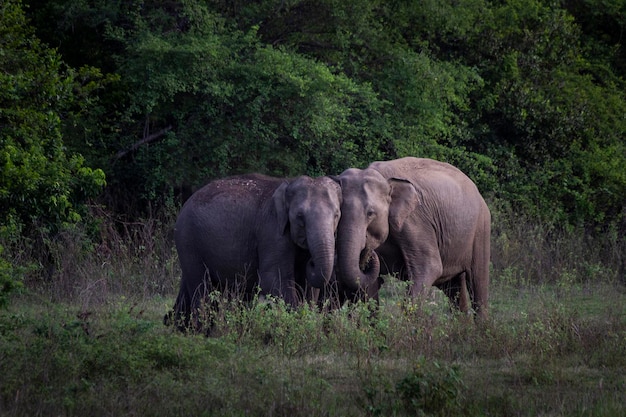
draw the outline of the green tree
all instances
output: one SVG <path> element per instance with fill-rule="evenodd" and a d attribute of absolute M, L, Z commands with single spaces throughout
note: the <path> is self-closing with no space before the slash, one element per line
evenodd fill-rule
<path fill-rule="evenodd" d="M 626 45 L 624 41 L 624 34 L 626 30 L 626 3 L 622 0 L 561 0 L 562 7 L 571 13 L 582 30 L 582 40 L 585 51 L 590 60 L 598 65 L 592 73 L 601 80 L 606 76 L 613 78 L 615 74 L 622 77 L 626 76 Z M 606 66 L 610 67 L 610 71 L 606 71 Z"/>
<path fill-rule="evenodd" d="M 607 63 L 601 64 L 582 43 L 584 37 L 573 16 L 554 2 L 515 0 L 488 2 L 481 0 L 460 1 L 426 1 L 418 8 L 402 2 L 395 2 L 389 13 L 398 24 L 402 39 L 414 50 L 426 50 L 438 60 L 474 69 L 482 83 L 462 97 L 469 98 L 468 111 L 459 114 L 471 134 L 451 142 L 452 147 L 462 146 L 492 160 L 498 168 L 499 195 L 520 209 L 530 211 L 546 220 L 579 224 L 600 223 L 623 216 L 624 170 L 613 168 L 625 163 L 624 143 L 626 99 L 624 82 Z M 596 75 L 599 65 L 603 68 L 601 78 Z M 613 18 L 620 20 L 618 12 Z"/>
<path fill-rule="evenodd" d="M 362 166 L 375 159 L 415 155 L 450 161 L 475 179 L 482 189 L 548 221 L 576 224 L 600 224 L 624 217 L 624 142 L 626 102 L 620 34 L 623 27 L 623 2 L 599 0 L 548 2 L 540 0 L 428 0 L 419 2 L 367 0 L 156 1 L 104 2 L 31 0 L 39 33 L 75 66 L 93 65 L 120 78 L 97 92 L 99 100 L 88 114 L 77 112 L 61 119 L 65 143 L 85 156 L 89 165 L 107 170 L 109 202 L 122 202 L 125 213 L 137 213 L 136 206 L 158 205 L 186 184 L 199 185 L 212 177 L 253 170 L 279 175 L 335 173 L 349 166 Z M 588 13 L 607 23 L 599 25 Z"/>
<path fill-rule="evenodd" d="M 439 60 L 430 51 L 427 40 L 416 39 L 412 26 L 423 28 L 423 21 L 416 18 L 419 13 L 443 13 L 440 2 L 390 2 L 353 0 L 345 1 L 328 0 L 320 1 L 303 0 L 287 2 L 263 2 L 247 3 L 215 2 L 222 13 L 237 21 L 239 28 L 245 29 L 260 21 L 259 33 L 262 41 L 274 45 L 280 45 L 324 63 L 336 74 L 344 74 L 357 83 L 367 83 L 381 100 L 377 120 L 384 119 L 387 126 L 385 139 L 380 143 L 384 158 L 392 158 L 410 155 L 433 157 L 459 164 L 476 177 L 487 178 L 481 174 L 492 165 L 487 158 L 481 158 L 465 145 L 471 135 L 463 115 L 470 111 L 470 94 L 482 85 L 482 81 L 475 69 L 458 63 Z M 466 31 L 470 22 L 463 22 L 464 15 L 456 14 L 457 9 L 450 4 L 445 11 L 456 21 L 449 23 L 456 28 L 461 22 Z M 431 19 L 431 24 L 436 27 L 443 19 Z"/>
<path fill-rule="evenodd" d="M 197 186 L 214 177 L 245 171 L 258 171 L 276 175 L 336 173 L 351 165 L 363 165 L 382 156 L 379 144 L 389 139 L 389 122 L 381 111 L 384 105 L 368 83 L 356 83 L 344 74 L 331 71 L 328 66 L 285 47 L 268 45 L 262 41 L 256 25 L 243 29 L 214 11 L 204 2 L 110 2 L 103 6 L 101 18 L 88 6 L 67 1 L 56 1 L 55 11 L 65 10 L 64 21 L 80 20 L 76 27 L 93 34 L 84 26 L 90 22 L 102 29 L 96 50 L 104 45 L 115 45 L 113 67 L 120 80 L 101 93 L 99 116 L 93 125 L 81 125 L 72 129 L 73 143 L 84 144 L 89 136 L 89 162 L 105 168 L 113 201 L 123 203 L 125 213 L 138 214 L 137 206 L 159 205 L 177 189 L 189 184 Z M 61 43 L 60 50 L 64 52 L 66 35 L 49 40 Z"/>
<path fill-rule="evenodd" d="M 477 49 L 490 58 L 485 68 L 493 75 L 488 79 L 494 106 L 483 111 L 482 120 L 491 125 L 493 148 L 511 148 L 521 168 L 513 173 L 526 178 L 525 194 L 514 187 L 505 187 L 507 199 L 519 202 L 529 208 L 539 209 L 538 214 L 545 218 L 574 224 L 600 222 L 620 215 L 624 203 L 623 194 L 626 188 L 622 175 L 617 175 L 599 167 L 613 167 L 626 162 L 623 141 L 626 124 L 622 116 L 626 111 L 625 84 L 619 80 L 599 83 L 590 75 L 591 63 L 585 56 L 580 42 L 581 32 L 571 15 L 558 7 L 538 2 L 509 1 L 493 10 L 493 29 L 485 34 Z"/>
<path fill-rule="evenodd" d="M 0 222 L 0 241 L 9 243 L 21 235 L 31 235 L 35 229 L 57 230 L 65 224 L 74 223 L 80 220 L 85 200 L 98 194 L 104 184 L 104 172 L 86 167 L 82 155 L 67 153 L 61 132 L 61 119 L 72 107 L 79 106 L 81 85 L 76 72 L 64 66 L 59 55 L 39 42 L 26 20 L 19 1 L 7 1 L 0 5 Z M 5 261 L 0 277 L 7 278 Z M 86 76 L 89 71 L 85 70 L 81 75 Z"/>

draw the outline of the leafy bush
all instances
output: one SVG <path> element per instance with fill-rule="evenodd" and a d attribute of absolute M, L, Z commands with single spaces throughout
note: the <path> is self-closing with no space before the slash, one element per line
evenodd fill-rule
<path fill-rule="evenodd" d="M 403 292 L 387 292 L 374 316 L 370 305 L 359 303 L 331 312 L 321 312 L 314 308 L 288 309 L 281 301 L 263 302 L 256 300 L 246 306 L 223 297 L 213 337 L 185 335 L 160 324 L 166 301 L 159 296 L 137 297 L 108 293 L 105 303 L 86 305 L 79 300 L 68 303 L 51 303 L 48 292 L 26 294 L 0 313 L 0 413 L 31 416 L 43 410 L 60 414 L 103 415 L 126 413 L 170 415 L 191 414 L 266 415 L 269 409 L 274 415 L 397 415 L 515 415 L 559 414 L 574 415 L 593 408 L 601 416 L 622 413 L 625 325 L 623 295 L 614 284 L 603 283 L 588 289 L 514 286 L 494 281 L 492 319 L 478 326 L 459 314 L 450 314 L 446 308 L 423 308 L 402 300 Z"/>
<path fill-rule="evenodd" d="M 399 381 L 397 385 L 397 390 L 407 409 L 419 414 L 424 413 L 428 415 L 456 415 L 460 414 L 463 398 L 462 399 L 463 383 L 458 368 L 441 364 L 435 361 L 428 366 L 426 360 L 423 358 L 414 365 L 412 372 Z"/>
<path fill-rule="evenodd" d="M 4 304 L 8 294 L 20 286 L 25 270 L 44 262 L 48 254 L 42 236 L 53 235 L 66 226 L 78 222 L 86 212 L 85 202 L 100 194 L 106 182 L 103 170 L 87 167 L 81 154 L 68 152 L 62 136 L 62 120 L 70 111 L 86 107 L 87 99 L 81 83 L 89 78 L 96 85 L 99 72 L 85 68 L 80 73 L 64 66 L 58 53 L 40 42 L 34 35 L 34 29 L 29 25 L 18 1 L 7 1 L 0 5 L 0 59 L 0 304 Z M 24 252 L 32 254 L 34 259 L 24 259 Z M 26 251 L 23 246 L 30 241 L 33 246 Z"/>
<path fill-rule="evenodd" d="M 84 159 L 79 155 L 67 155 L 61 133 L 61 119 L 63 112 L 79 99 L 74 89 L 79 87 L 75 72 L 64 67 L 58 54 L 40 43 L 34 35 L 34 31 L 28 24 L 18 2 L 8 1 L 1 6 L 0 32 L 3 36 L 0 46 L 6 52 L 0 56 L 0 214 L 0 222 L 5 225 L 14 222 L 32 227 L 34 218 L 46 228 L 54 229 L 67 222 L 79 221 L 84 200 L 100 193 L 105 182 L 103 171 L 84 166 Z"/>
<path fill-rule="evenodd" d="M 3 254 L 4 250 L 3 246 L 0 245 L 0 309 L 4 307 L 8 304 L 9 296 L 10 294 L 20 288 L 21 288 L 22 284 L 21 280 L 16 276 L 13 265 L 5 259 Z"/>
<path fill-rule="evenodd" d="M 101 70 L 78 70 L 83 103 L 89 102 L 89 112 L 81 106 L 58 117 L 66 146 L 88 159 L 86 165 L 103 167 L 108 179 L 105 200 L 111 209 L 140 218 L 185 199 L 191 191 L 212 178 L 245 171 L 258 171 L 277 175 L 336 174 L 351 166 L 363 167 L 375 159 L 390 159 L 409 155 L 431 157 L 456 164 L 475 180 L 484 194 L 498 198 L 516 210 L 554 224 L 581 227 L 616 225 L 624 232 L 625 152 L 623 140 L 626 107 L 623 49 L 619 41 L 623 28 L 623 7 L 613 3 L 594 8 L 598 0 L 571 3 L 516 0 L 506 2 L 431 0 L 414 3 L 349 0 L 228 2 L 101 2 L 96 6 L 64 0 L 34 2 L 28 11 L 42 40 L 58 47 L 60 56 L 76 68 L 93 65 Z"/>

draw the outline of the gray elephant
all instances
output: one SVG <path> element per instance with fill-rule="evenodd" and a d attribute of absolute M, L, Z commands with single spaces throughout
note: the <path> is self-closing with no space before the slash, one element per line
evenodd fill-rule
<path fill-rule="evenodd" d="M 384 162 L 375 162 L 365 169 L 348 169 L 339 176 L 343 194 L 342 215 L 337 232 L 337 271 L 339 284 L 349 295 L 364 290 L 370 294 L 375 294 L 381 282 L 372 278 L 372 273 L 363 273 L 363 264 L 371 257 L 374 249 L 379 258 L 381 274 L 398 273 L 402 279 L 411 281 L 410 294 L 415 297 L 432 285 L 441 288 L 461 311 L 469 311 L 470 307 L 481 317 L 486 317 L 488 308 L 490 245 L 490 211 L 474 183 L 463 172 L 451 165 L 429 159 L 408 157 Z"/>
<path fill-rule="evenodd" d="M 164 318 L 167 325 L 173 320 L 182 331 L 190 326 L 198 331 L 200 326 L 195 315 L 203 296 L 213 289 L 238 291 L 246 295 L 255 294 L 258 288 L 260 294 L 283 297 L 289 305 L 296 305 L 302 295 L 301 288 L 307 285 L 317 288 L 323 287 L 332 277 L 334 265 L 336 228 L 340 217 L 341 191 L 338 183 L 327 177 L 314 178 L 303 176 L 288 180 L 256 174 L 247 174 L 213 181 L 192 195 L 182 208 L 177 220 L 174 233 L 182 274 L 180 290 L 174 305 L 174 311 Z"/>

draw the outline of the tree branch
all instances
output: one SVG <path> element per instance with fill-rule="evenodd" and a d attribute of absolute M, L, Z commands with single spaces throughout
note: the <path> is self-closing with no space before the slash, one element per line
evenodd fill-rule
<path fill-rule="evenodd" d="M 159 139 L 172 129 L 172 125 L 170 125 L 157 132 L 143 137 L 140 141 L 136 142 L 129 148 L 125 150 L 119 151 L 115 156 L 115 160 L 119 159 L 123 157 L 129 153 L 137 149 L 141 146 Z"/>

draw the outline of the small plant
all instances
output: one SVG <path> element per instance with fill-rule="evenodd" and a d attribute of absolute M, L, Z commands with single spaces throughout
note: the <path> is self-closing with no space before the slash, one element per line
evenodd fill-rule
<path fill-rule="evenodd" d="M 14 268 L 8 261 L 3 258 L 3 248 L 0 244 L 0 308 L 4 307 L 8 304 L 9 296 L 12 292 L 14 292 L 22 286 L 22 282 L 16 278 L 14 272 Z"/>
<path fill-rule="evenodd" d="M 418 415 L 458 415 L 462 404 L 462 393 L 464 386 L 457 366 L 443 365 L 436 361 L 429 363 L 422 357 L 414 366 L 412 371 L 397 384 L 397 390 L 407 410 L 418 413 Z"/>

